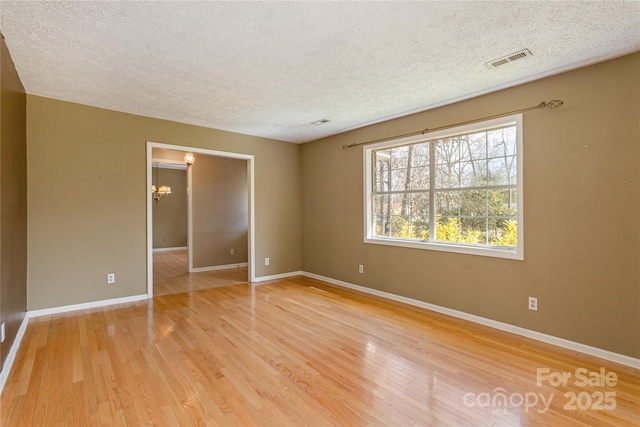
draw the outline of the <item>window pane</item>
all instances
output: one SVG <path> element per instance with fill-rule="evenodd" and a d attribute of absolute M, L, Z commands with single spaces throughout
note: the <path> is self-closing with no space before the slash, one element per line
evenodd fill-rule
<path fill-rule="evenodd" d="M 489 157 L 512 156 L 516 154 L 516 126 L 512 126 L 506 128 L 491 130 L 487 132 L 487 142 Z"/>
<path fill-rule="evenodd" d="M 516 215 L 516 202 L 511 199 L 515 198 L 515 190 L 504 189 L 506 190 L 490 190 L 486 193 L 488 197 L 487 202 L 487 215 L 495 217 L 504 217 Z"/>
<path fill-rule="evenodd" d="M 461 191 L 460 194 L 461 201 L 460 208 L 460 216 L 483 217 L 487 215 L 487 191 L 483 190 L 478 190 L 474 191 Z"/>
<path fill-rule="evenodd" d="M 392 168 L 406 168 L 409 149 L 409 146 L 404 146 L 400 147 L 395 147 L 391 149 L 391 156 Z"/>
<path fill-rule="evenodd" d="M 510 177 L 508 172 L 507 165 L 512 161 L 513 157 L 508 157 L 506 158 L 496 158 L 488 160 L 488 176 L 487 185 L 508 185 L 511 183 L 509 181 Z"/>
<path fill-rule="evenodd" d="M 419 193 L 408 194 L 379 195 L 374 197 L 375 227 L 375 234 L 379 236 L 385 236 L 397 238 L 423 240 L 428 239 L 429 223 L 429 194 Z"/>
<path fill-rule="evenodd" d="M 412 238 L 410 237 L 413 233 L 412 226 L 410 219 L 406 216 L 397 215 L 393 215 L 391 218 L 391 237 L 400 238 Z"/>
<path fill-rule="evenodd" d="M 383 152 L 380 151 L 376 152 L 377 158 L 388 156 L 390 157 L 379 164 L 376 179 L 375 187 L 377 192 L 388 191 L 401 191 L 425 189 L 429 187 L 429 150 L 428 143 L 422 143 L 400 147 L 396 147 L 390 150 Z"/>
<path fill-rule="evenodd" d="M 472 134 L 468 136 L 468 144 L 469 150 L 471 154 L 471 159 L 478 160 L 487 158 L 487 147 L 486 132 L 479 132 L 481 133 Z"/>
<path fill-rule="evenodd" d="M 509 185 L 515 185 L 517 182 L 517 160 L 516 156 L 515 156 L 508 158 L 510 159 L 507 164 L 507 171 L 509 175 Z"/>
<path fill-rule="evenodd" d="M 504 218 L 496 220 L 496 226 L 490 230 L 490 243 L 494 245 L 510 247 L 517 247 L 517 220 L 514 216 L 510 218 Z"/>
<path fill-rule="evenodd" d="M 460 242 L 472 244 L 487 244 L 487 235 L 486 218 L 475 218 L 463 217 L 460 221 Z"/>
<path fill-rule="evenodd" d="M 413 148 L 411 160 L 411 165 L 414 167 L 428 167 L 429 163 L 429 145 L 428 141 L 423 143 L 412 145 Z"/>
<path fill-rule="evenodd" d="M 389 162 L 391 157 L 391 153 L 389 149 L 384 149 L 386 150 L 378 150 L 374 152 L 375 154 L 375 159 L 376 161 L 380 161 Z"/>
<path fill-rule="evenodd" d="M 429 237 L 430 214 L 429 209 L 429 193 L 415 193 L 410 195 L 410 206 L 409 213 L 411 217 L 412 227 L 413 234 L 412 232 L 411 238 L 422 240 L 427 240 Z"/>
<path fill-rule="evenodd" d="M 375 215 L 374 218 L 375 218 L 374 227 L 374 232 L 375 236 L 384 236 L 388 235 L 389 231 L 388 222 L 388 217 L 387 217 L 383 215 Z"/>
<path fill-rule="evenodd" d="M 447 216 L 458 216 L 460 207 L 460 193 L 456 191 L 451 191 L 449 192 L 437 192 L 435 202 L 436 215 Z"/>
<path fill-rule="evenodd" d="M 483 180 L 484 172 L 486 169 L 486 160 L 478 160 L 468 161 L 461 163 L 460 168 L 460 187 L 472 187 L 485 185 L 484 184 Z"/>
<path fill-rule="evenodd" d="M 429 193 L 414 193 L 409 195 L 409 207 L 407 213 L 412 216 L 417 218 L 421 217 L 428 221 L 429 213 Z"/>
<path fill-rule="evenodd" d="M 401 191 L 406 190 L 407 184 L 407 172 L 406 168 L 394 169 L 391 170 L 391 186 L 390 191 Z"/>
<path fill-rule="evenodd" d="M 373 188 L 374 188 L 376 192 L 389 191 L 390 187 L 390 157 L 389 150 L 380 152 L 376 152 L 375 158 L 376 160 L 375 166 L 376 165 Z"/>
<path fill-rule="evenodd" d="M 458 242 L 460 238 L 459 227 L 459 218 L 457 217 L 438 216 L 436 220 L 436 240 L 443 242 L 450 242 L 454 243 Z"/>
<path fill-rule="evenodd" d="M 458 139 L 460 144 L 461 160 L 477 160 L 486 158 L 486 136 L 485 132 L 478 133 L 460 136 Z"/>
<path fill-rule="evenodd" d="M 389 220 L 390 214 L 389 210 L 390 204 L 390 196 L 386 195 L 377 195 L 373 197 L 373 213 L 375 220 L 374 226 L 376 235 L 389 235 Z"/>
<path fill-rule="evenodd" d="M 406 216 L 391 216 L 391 231 L 392 229 L 391 237 L 404 239 L 417 240 L 425 240 L 429 238 L 429 229 L 428 222 L 423 222 L 414 218 Z"/>
<path fill-rule="evenodd" d="M 434 141 L 435 144 L 436 164 L 443 164 L 456 162 L 460 160 L 460 138 L 454 137 L 450 138 L 439 140 Z"/>
<path fill-rule="evenodd" d="M 409 196 L 406 194 L 394 194 L 390 196 L 391 210 L 392 215 L 407 215 L 408 199 Z"/>
<path fill-rule="evenodd" d="M 435 177 L 435 182 L 436 188 L 454 188 L 459 187 L 459 178 L 460 170 L 459 172 L 460 163 L 450 163 L 448 164 L 437 164 L 435 167 L 436 176 Z"/>
<path fill-rule="evenodd" d="M 406 190 L 414 190 L 429 189 L 429 167 L 427 166 L 425 167 L 411 167 L 410 179 Z"/>
<path fill-rule="evenodd" d="M 415 216 L 412 220 L 413 224 L 413 238 L 419 240 L 429 240 L 429 221 L 428 217 L 415 218 Z"/>
<path fill-rule="evenodd" d="M 374 195 L 373 198 L 373 205 L 374 203 L 373 210 L 374 214 L 379 215 L 384 215 L 388 212 L 389 200 L 390 195 Z"/>

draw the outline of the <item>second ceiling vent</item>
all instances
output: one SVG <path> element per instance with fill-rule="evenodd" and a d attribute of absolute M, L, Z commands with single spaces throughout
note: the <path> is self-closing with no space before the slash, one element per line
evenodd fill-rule
<path fill-rule="evenodd" d="M 527 57 L 532 56 L 531 50 L 527 49 L 522 50 L 497 59 L 491 61 L 486 63 L 489 68 L 493 68 Z"/>

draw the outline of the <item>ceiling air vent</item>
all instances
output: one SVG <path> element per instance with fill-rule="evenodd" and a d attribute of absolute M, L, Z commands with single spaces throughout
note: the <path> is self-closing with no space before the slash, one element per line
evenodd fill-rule
<path fill-rule="evenodd" d="M 529 49 L 524 49 L 522 50 L 503 57 L 496 59 L 486 63 L 487 67 L 494 68 L 514 61 L 520 59 L 533 55 Z"/>
<path fill-rule="evenodd" d="M 311 123 L 312 125 L 316 125 L 316 126 L 324 124 L 329 122 L 329 120 L 327 119 L 321 119 Z"/>

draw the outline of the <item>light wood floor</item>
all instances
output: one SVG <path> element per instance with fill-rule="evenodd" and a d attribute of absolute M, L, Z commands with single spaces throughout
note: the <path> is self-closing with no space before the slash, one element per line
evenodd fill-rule
<path fill-rule="evenodd" d="M 158 296 L 231 285 L 242 284 L 248 282 L 248 267 L 243 267 L 195 273 L 188 273 L 188 260 L 186 251 L 177 251 L 175 252 L 157 253 L 153 255 L 154 273 L 153 279 L 154 283 L 154 296 Z"/>
<path fill-rule="evenodd" d="M 252 288 L 246 284 L 161 296 L 144 302 L 31 319 L 0 401 L 1 426 L 140 425 L 194 426 L 198 425 L 273 426 L 306 425 L 318 426 L 411 425 L 442 426 L 638 426 L 640 422 L 640 371 L 467 322 L 338 289 L 309 278 L 297 277 Z M 575 372 L 582 367 L 590 372 L 611 371 L 617 375 L 616 385 L 584 387 L 576 384 Z M 573 375 L 566 385 L 551 387 L 547 380 L 537 386 L 536 375 L 538 368 Z M 572 393 L 579 397 L 577 405 L 597 403 L 599 393 L 607 393 L 610 410 L 568 409 Z M 542 401 L 528 408 L 522 402 L 532 403 L 534 394 L 552 402 L 546 411 Z M 507 399 L 504 407 L 496 397 L 502 393 Z"/>

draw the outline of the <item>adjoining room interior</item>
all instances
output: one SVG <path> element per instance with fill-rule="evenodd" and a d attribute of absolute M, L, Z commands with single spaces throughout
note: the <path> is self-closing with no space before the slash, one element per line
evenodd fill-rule
<path fill-rule="evenodd" d="M 196 156 L 188 151 L 153 147 L 151 163 L 152 189 L 168 188 L 168 194 L 155 194 L 152 205 L 153 251 L 153 268 L 152 275 L 153 295 L 157 296 L 216 287 L 248 283 L 249 246 L 249 182 L 247 160 L 208 154 L 201 152 Z"/>
<path fill-rule="evenodd" d="M 430 2 L 65 2 L 0 0 L 0 424 L 4 427 L 76 425 L 441 426 L 640 426 L 640 2 Z"/>

